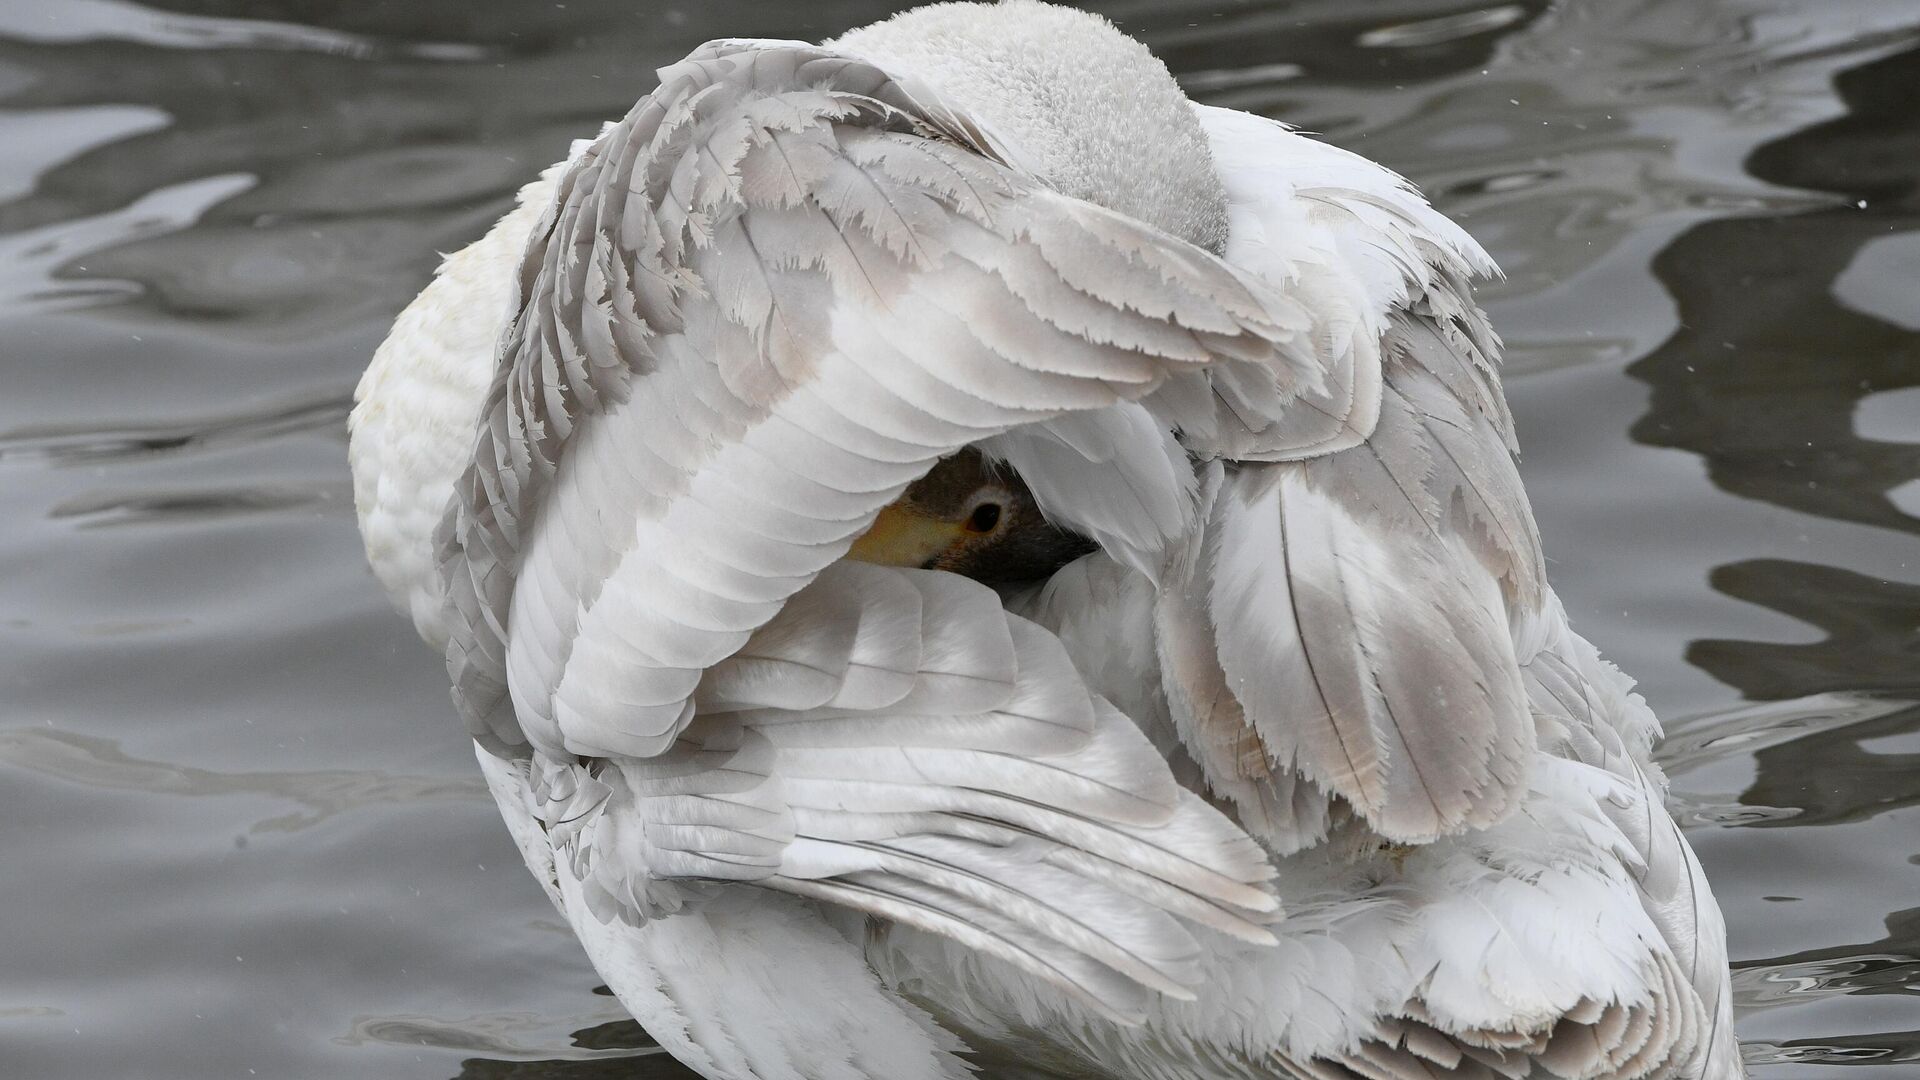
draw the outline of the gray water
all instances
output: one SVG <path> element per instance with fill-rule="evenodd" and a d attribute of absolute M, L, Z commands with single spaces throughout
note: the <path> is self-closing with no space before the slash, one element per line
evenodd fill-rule
<path fill-rule="evenodd" d="M 0 0 L 0 853 L 0 1078 L 686 1078 L 622 1014 L 519 862 L 478 779 L 438 664 L 387 605 L 361 561 L 345 468 L 342 420 L 364 359 L 443 252 L 477 237 L 518 184 L 650 88 L 651 71 L 713 36 L 823 37 L 886 13 L 882 4 L 242 0 Z M 1191 2 L 1132 0 L 1100 8 L 1157 48 L 1198 99 L 1282 116 L 1411 176 L 1491 250 L 1509 275 L 1481 292 L 1508 344 L 1507 377 L 1555 581 L 1579 628 L 1635 676 L 1667 722 L 1676 801 L 1727 911 L 1747 1055 L 1761 1078 L 1914 1076 L 1920 1056 L 1920 359 L 1920 7 L 1911 0 Z"/>

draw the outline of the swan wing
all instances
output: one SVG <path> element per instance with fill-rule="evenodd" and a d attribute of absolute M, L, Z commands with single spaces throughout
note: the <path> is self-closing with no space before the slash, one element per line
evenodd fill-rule
<path fill-rule="evenodd" d="M 860 60 L 798 43 L 718 41 L 661 72 L 661 86 L 568 166 L 521 266 L 518 301 L 474 450 L 439 538 L 454 624 L 448 652 L 456 699 L 481 742 L 508 754 L 530 743 L 554 753 L 650 757 L 668 749 L 693 718 L 692 693 L 703 671 L 735 651 L 940 456 L 1019 424 L 1139 398 L 1177 372 L 1227 357 L 1267 366 L 1286 385 L 1320 380 L 1300 339 L 1305 313 L 1255 276 L 1138 221 L 1059 194 L 994 159 L 987 135 L 925 93 Z"/>
<path fill-rule="evenodd" d="M 1231 201 L 1230 259 L 1287 287 L 1316 313 L 1311 337 L 1325 371 L 1352 371 L 1373 414 L 1304 454 L 1267 440 L 1257 425 L 1193 422 L 1180 428 L 1182 441 L 1204 464 L 1195 513 L 1204 519 L 1181 550 L 1158 612 L 1165 677 L 1186 746 L 1224 789 L 1266 771 L 1303 776 L 1267 838 L 1283 851 L 1318 841 L 1329 818 L 1311 796 L 1339 797 L 1389 840 L 1418 842 L 1499 820 L 1525 791 L 1535 737 L 1509 623 L 1539 609 L 1544 577 L 1538 537 L 1512 456 L 1511 427 L 1493 367 L 1498 343 L 1466 293 L 1468 276 L 1491 268 L 1477 247 L 1394 176 L 1379 167 L 1255 117 L 1202 108 Z M 1191 403 L 1163 403 L 1173 384 L 1142 403 L 1179 418 Z M 1264 755 L 1245 754 L 1248 731 L 1257 736 Z M 1210 370 L 1176 376 L 1184 381 L 1215 378 Z"/>
<path fill-rule="evenodd" d="M 995 159 L 988 136 L 921 90 L 859 60 L 794 42 L 715 42 L 661 73 L 661 87 L 568 165 L 520 268 L 517 314 L 503 336 L 496 380 L 439 539 L 452 628 L 448 653 L 457 701 L 484 748 L 527 763 L 533 810 L 598 918 L 645 922 L 728 883 L 784 891 L 956 939 L 1078 993 L 1109 1016 L 1138 1017 L 1151 991 L 1180 997 L 1203 976 L 1191 925 L 1266 942 L 1270 869 L 1256 843 L 1178 784 L 1136 725 L 1084 686 L 1052 634 L 1007 613 L 991 589 L 951 575 L 839 562 L 876 513 L 943 455 L 1024 424 L 1137 400 L 1178 372 L 1227 358 L 1270 366 L 1282 382 L 1312 382 L 1304 311 L 1256 277 L 1138 221 L 1056 193 Z"/>
<path fill-rule="evenodd" d="M 940 572 L 840 563 L 825 570 L 733 655 L 707 671 L 695 693 L 698 716 L 672 748 L 654 757 L 561 762 L 535 755 L 537 814 L 571 865 L 596 916 L 638 923 L 671 912 L 714 882 L 742 882 L 810 898 L 954 939 L 1066 989 L 1107 1016 L 1138 1021 L 1152 991 L 1184 1000 L 1203 977 L 1203 953 L 1187 927 L 1198 925 L 1261 944 L 1276 903 L 1264 883 L 1273 871 L 1256 842 L 1177 783 L 1135 724 L 1085 687 L 1054 635 L 1004 610 L 995 592 L 971 580 Z"/>

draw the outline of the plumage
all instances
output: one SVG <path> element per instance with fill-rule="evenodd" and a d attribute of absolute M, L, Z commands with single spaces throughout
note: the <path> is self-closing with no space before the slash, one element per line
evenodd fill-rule
<path fill-rule="evenodd" d="M 449 654 L 457 698 L 479 734 L 508 748 L 529 741 L 548 752 L 655 754 L 685 729 L 698 672 L 736 650 L 801 584 L 840 554 L 877 511 L 941 455 L 1020 423 L 1144 394 L 1172 370 L 1207 359 L 1199 336 L 1258 339 L 1255 349 L 1280 366 L 1299 318 L 1293 304 L 1205 252 L 1093 205 L 1067 199 L 959 144 L 925 137 L 935 119 L 906 88 L 879 70 L 812 47 L 716 43 L 663 73 L 662 86 L 569 167 L 523 261 L 521 310 L 502 341 L 502 362 L 443 543 L 456 620 Z M 951 310 L 1019 299 L 1060 338 L 1089 323 L 1114 364 L 1045 371 L 1034 349 L 1010 360 Z M 556 528 L 538 514 L 548 488 L 599 490 L 598 516 L 636 519 L 631 531 Z M 783 462 L 799 459 L 818 498 L 780 508 L 818 523 L 814 529 L 759 528 L 743 508 L 797 482 Z M 604 317 L 617 328 L 631 317 L 640 330 L 605 364 L 573 345 Z M 604 250 L 641 271 L 630 294 L 607 297 L 588 271 Z M 943 166 L 963 178 L 970 200 L 906 179 Z M 802 86 L 770 127 L 745 105 Z M 785 178 L 754 203 L 746 179 L 768 169 Z M 883 457 L 860 452 L 872 434 L 899 444 Z M 709 504 L 722 498 L 736 512 L 721 518 Z"/>
<path fill-rule="evenodd" d="M 1624 679 L 1572 632 L 1548 585 L 1495 368 L 1499 343 L 1467 290 L 1487 256 L 1392 173 L 1258 117 L 1192 105 L 1147 51 L 1092 15 L 1014 0 L 922 8 L 828 44 L 718 40 L 660 72 L 660 87 L 522 193 L 521 207 L 445 266 L 374 356 L 352 422 L 356 497 L 374 569 L 446 657 L 456 701 L 517 846 L 614 991 L 676 1057 L 713 1079 L 963 1078 L 977 1065 L 1075 1077 L 1736 1077 L 1722 927 L 1699 866 L 1660 804 L 1665 784 L 1647 754 L 1659 727 Z"/>

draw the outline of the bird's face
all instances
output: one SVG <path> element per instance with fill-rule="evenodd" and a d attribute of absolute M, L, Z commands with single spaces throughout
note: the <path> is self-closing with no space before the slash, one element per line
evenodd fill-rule
<path fill-rule="evenodd" d="M 969 448 L 943 460 L 882 511 L 869 531 L 854 542 L 847 558 L 877 564 L 947 570 L 993 585 L 1013 585 L 1043 580 L 1065 564 L 1095 549 L 1091 540 L 1046 521 L 1029 489 L 1012 470 L 992 465 L 977 451 Z"/>

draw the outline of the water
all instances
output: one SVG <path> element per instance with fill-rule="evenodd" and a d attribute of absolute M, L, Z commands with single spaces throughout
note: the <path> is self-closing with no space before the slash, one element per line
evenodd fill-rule
<path fill-rule="evenodd" d="M 476 237 L 517 185 L 649 88 L 650 71 L 714 35 L 820 38 L 885 13 L 878 4 L 429 1 L 346 5 L 307 0 L 0 0 L 0 811 L 0 1077 L 235 1077 L 507 1078 L 684 1077 L 618 1009 L 522 867 L 475 775 L 439 669 L 362 568 L 348 491 L 341 420 L 363 360 L 443 252 Z M 1669 724 L 1677 800 L 1728 914 L 1747 1052 L 1761 1078 L 1909 1076 L 1920 1049 L 1920 364 L 1920 13 L 1909 0 L 1748 0 L 1242 3 L 1129 0 L 1102 9 L 1155 46 L 1201 99 L 1278 114 L 1406 172 L 1491 249 L 1509 276 L 1481 293 L 1509 343 L 1508 380 L 1554 578 L 1579 627 L 1635 675 Z"/>

